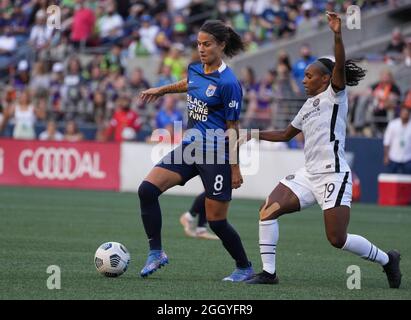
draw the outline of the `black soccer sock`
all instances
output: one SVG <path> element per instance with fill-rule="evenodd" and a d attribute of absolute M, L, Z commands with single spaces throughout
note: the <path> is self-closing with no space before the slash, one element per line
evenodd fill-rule
<path fill-rule="evenodd" d="M 214 232 L 222 241 L 223 245 L 235 261 L 238 268 L 246 268 L 251 265 L 248 259 L 244 249 L 240 238 L 238 234 L 232 226 L 225 220 L 218 221 L 209 221 L 210 227 Z"/>
<path fill-rule="evenodd" d="M 199 195 L 195 199 L 189 212 L 190 212 L 193 217 L 197 214 L 199 215 L 198 222 L 198 227 L 205 227 L 205 226 L 207 222 L 206 218 L 205 203 L 206 194 L 204 192 Z"/>
<path fill-rule="evenodd" d="M 149 242 L 150 250 L 161 250 L 162 247 L 161 242 L 161 234 L 162 220 L 161 211 L 158 198 L 161 194 L 161 190 L 151 183 L 147 181 L 143 181 L 140 186 L 138 190 L 139 200 L 140 198 L 141 215 L 143 223 Z"/>

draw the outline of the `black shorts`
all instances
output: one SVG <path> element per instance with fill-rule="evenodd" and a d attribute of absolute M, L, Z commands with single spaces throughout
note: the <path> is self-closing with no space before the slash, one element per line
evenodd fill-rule
<path fill-rule="evenodd" d="M 185 146 L 180 144 L 179 146 L 166 155 L 156 166 L 178 173 L 182 178 L 180 185 L 184 185 L 188 181 L 199 174 L 206 192 L 206 197 L 214 200 L 223 201 L 230 201 L 232 196 L 231 167 L 228 160 L 221 164 L 215 161 L 215 164 L 204 164 L 205 161 L 198 163 L 187 163 L 182 156 Z"/>

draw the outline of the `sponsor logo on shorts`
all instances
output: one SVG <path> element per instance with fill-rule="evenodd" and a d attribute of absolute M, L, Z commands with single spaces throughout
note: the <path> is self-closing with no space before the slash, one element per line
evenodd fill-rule
<path fill-rule="evenodd" d="M 293 175 L 288 175 L 286 178 L 286 180 L 293 180 L 295 177 L 295 175 L 291 174 Z"/>

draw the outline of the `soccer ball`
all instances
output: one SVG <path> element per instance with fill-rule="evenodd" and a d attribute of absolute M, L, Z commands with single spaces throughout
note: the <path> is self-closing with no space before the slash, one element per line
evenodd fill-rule
<path fill-rule="evenodd" d="M 95 254 L 94 260 L 95 266 L 98 272 L 108 277 L 117 277 L 124 273 L 127 269 L 130 261 L 130 254 L 124 245 L 117 242 L 106 242 L 100 246 L 97 250 Z"/>

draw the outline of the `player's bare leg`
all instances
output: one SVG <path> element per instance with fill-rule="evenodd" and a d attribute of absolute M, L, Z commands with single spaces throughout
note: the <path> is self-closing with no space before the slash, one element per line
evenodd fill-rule
<path fill-rule="evenodd" d="M 327 238 L 333 246 L 350 252 L 370 261 L 379 263 L 383 268 L 388 280 L 390 288 L 399 288 L 401 281 L 401 274 L 399 266 L 400 259 L 400 255 L 398 251 L 392 250 L 387 253 L 384 252 L 362 236 L 347 233 L 347 230 L 350 218 L 350 208 L 347 206 L 339 206 L 324 211 L 324 219 Z"/>
<path fill-rule="evenodd" d="M 324 217 L 325 229 L 327 238 L 331 245 L 337 248 L 342 248 L 346 242 L 347 234 L 347 230 L 350 218 L 350 208 L 347 206 L 341 206 L 330 209 L 324 211 Z"/>
<path fill-rule="evenodd" d="M 206 216 L 208 221 L 217 221 L 227 219 L 230 202 L 228 201 L 219 201 L 211 199 L 206 197 L 205 203 L 206 209 Z"/>
<path fill-rule="evenodd" d="M 181 183 L 182 179 L 182 178 L 178 173 L 159 167 L 154 167 L 149 173 L 144 180 L 154 185 L 158 188 L 163 192 L 164 192 L 172 187 L 177 185 Z"/>
<path fill-rule="evenodd" d="M 260 208 L 259 237 L 260 252 L 263 265 L 263 271 L 255 276 L 250 280 L 245 283 L 251 284 L 277 284 L 279 280 L 276 273 L 275 261 L 276 247 L 279 236 L 278 219 L 281 215 L 298 211 L 300 210 L 300 203 L 298 197 L 293 193 L 291 189 L 281 183 L 279 183 L 265 201 Z"/>
<path fill-rule="evenodd" d="M 279 183 L 270 194 L 264 203 L 260 207 L 260 221 L 265 221 L 274 220 L 284 214 L 291 213 L 295 212 L 300 210 L 300 203 L 298 198 L 290 188 L 281 183 Z"/>

